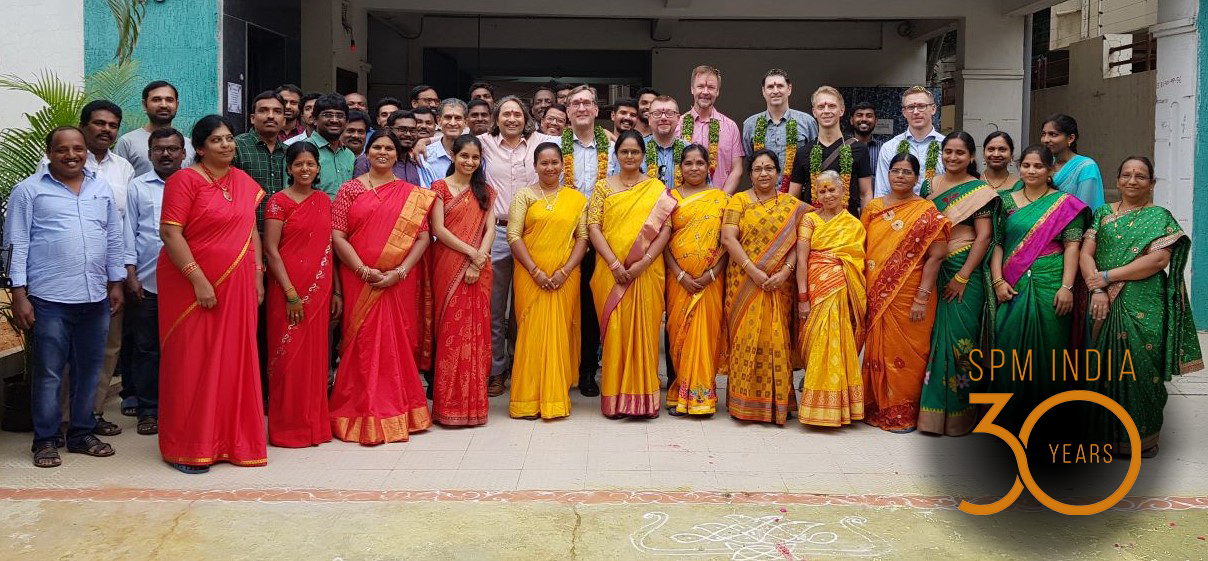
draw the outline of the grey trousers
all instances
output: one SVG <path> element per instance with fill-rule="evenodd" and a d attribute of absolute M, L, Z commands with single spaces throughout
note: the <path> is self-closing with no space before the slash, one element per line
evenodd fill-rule
<path fill-rule="evenodd" d="M 491 303 L 491 338 L 492 362 L 491 375 L 509 377 L 511 371 L 516 337 L 515 332 L 510 326 L 513 320 L 512 303 L 513 259 L 507 240 L 506 228 L 497 224 L 496 234 L 491 253 L 493 272 Z"/>

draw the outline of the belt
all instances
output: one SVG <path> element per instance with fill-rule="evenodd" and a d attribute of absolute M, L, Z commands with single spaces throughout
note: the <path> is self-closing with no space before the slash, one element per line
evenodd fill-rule
<path fill-rule="evenodd" d="M 495 224 L 499 227 L 507 228 L 508 226 L 508 220 L 501 220 L 497 219 Z"/>

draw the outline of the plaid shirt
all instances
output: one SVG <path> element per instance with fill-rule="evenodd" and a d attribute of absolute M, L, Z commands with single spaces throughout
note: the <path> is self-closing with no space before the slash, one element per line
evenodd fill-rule
<path fill-rule="evenodd" d="M 271 196 L 285 188 L 287 179 L 285 157 L 285 146 L 278 141 L 273 152 L 269 152 L 265 143 L 253 130 L 235 136 L 236 152 L 232 165 L 244 171 L 256 181 L 265 192 L 265 196 L 257 207 L 256 212 L 257 228 L 262 231 L 265 205 Z"/>

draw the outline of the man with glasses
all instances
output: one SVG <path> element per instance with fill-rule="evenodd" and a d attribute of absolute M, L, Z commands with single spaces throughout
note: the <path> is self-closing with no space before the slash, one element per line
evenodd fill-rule
<path fill-rule="evenodd" d="M 786 191 L 788 186 L 786 179 L 790 175 L 793 164 L 804 159 L 804 147 L 817 139 L 818 127 L 816 120 L 807 113 L 790 108 L 789 103 L 792 92 L 792 82 L 784 70 L 773 68 L 764 75 L 761 91 L 766 103 L 765 111 L 752 115 L 745 120 L 742 127 L 742 139 L 745 158 L 749 158 L 757 149 L 756 144 L 775 152 L 783 169 L 782 176 L 778 179 L 781 191 Z M 797 148 L 796 156 L 794 162 L 787 162 L 786 158 L 789 132 L 793 132 L 793 141 Z M 789 131 L 789 121 L 793 121 L 794 131 Z"/>
<path fill-rule="evenodd" d="M 421 181 L 419 165 L 412 152 L 418 137 L 418 132 L 415 119 L 409 111 L 396 111 L 387 118 L 387 125 L 398 139 L 404 150 L 394 165 L 393 172 L 396 177 L 414 185 L 420 185 Z M 356 159 L 353 173 L 353 177 L 357 177 L 368 172 L 370 168 L 367 155 L 362 154 Z"/>
<path fill-rule="evenodd" d="M 420 107 L 427 107 L 434 110 L 440 105 L 440 99 L 435 89 L 427 84 L 420 84 L 412 89 L 409 96 L 410 102 L 412 109 Z"/>
<path fill-rule="evenodd" d="M 316 99 L 313 112 L 315 116 L 315 130 L 307 140 L 318 148 L 320 169 L 319 182 L 315 187 L 325 192 L 334 200 L 340 186 L 345 182 L 351 180 L 356 157 L 351 150 L 341 144 L 341 139 L 347 120 L 348 108 L 344 97 L 337 94 L 327 94 Z"/>
<path fill-rule="evenodd" d="M 917 178 L 914 190 L 918 194 L 928 170 L 937 175 L 943 174 L 943 166 L 938 161 L 939 144 L 945 136 L 935 130 L 933 122 L 936 109 L 933 93 L 923 86 L 913 86 L 903 94 L 901 103 L 903 116 L 908 120 L 908 130 L 888 140 L 880 151 L 877 165 L 874 197 L 882 197 L 890 192 L 889 176 L 890 160 L 899 152 L 908 151 L 918 159 L 923 170 Z M 928 152 L 934 149 L 937 155 L 934 161 L 929 161 Z"/>
<path fill-rule="evenodd" d="M 559 104 L 552 104 L 545 111 L 544 117 L 541 119 L 539 128 L 540 132 L 560 138 L 568 123 L 568 112 L 566 106 Z"/>
<path fill-rule="evenodd" d="M 682 153 L 683 141 L 674 136 L 677 121 L 680 117 L 677 102 L 669 96 L 659 96 L 654 99 L 647 114 L 653 133 L 645 138 L 647 145 L 653 140 L 658 166 L 657 173 L 659 177 L 670 190 L 678 186 L 674 182 L 675 172 L 680 162 L 675 161 L 676 144 L 680 144 Z M 642 171 L 647 172 L 645 160 L 642 164 Z"/>

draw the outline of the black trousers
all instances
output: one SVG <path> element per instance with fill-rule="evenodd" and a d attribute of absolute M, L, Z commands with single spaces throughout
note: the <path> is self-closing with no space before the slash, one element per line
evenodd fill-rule
<path fill-rule="evenodd" d="M 589 247 L 582 261 L 580 267 L 581 274 L 580 287 L 581 321 L 581 349 L 579 369 L 580 377 L 594 377 L 596 371 L 599 367 L 600 327 L 590 286 L 591 277 L 594 272 L 596 252 Z"/>

